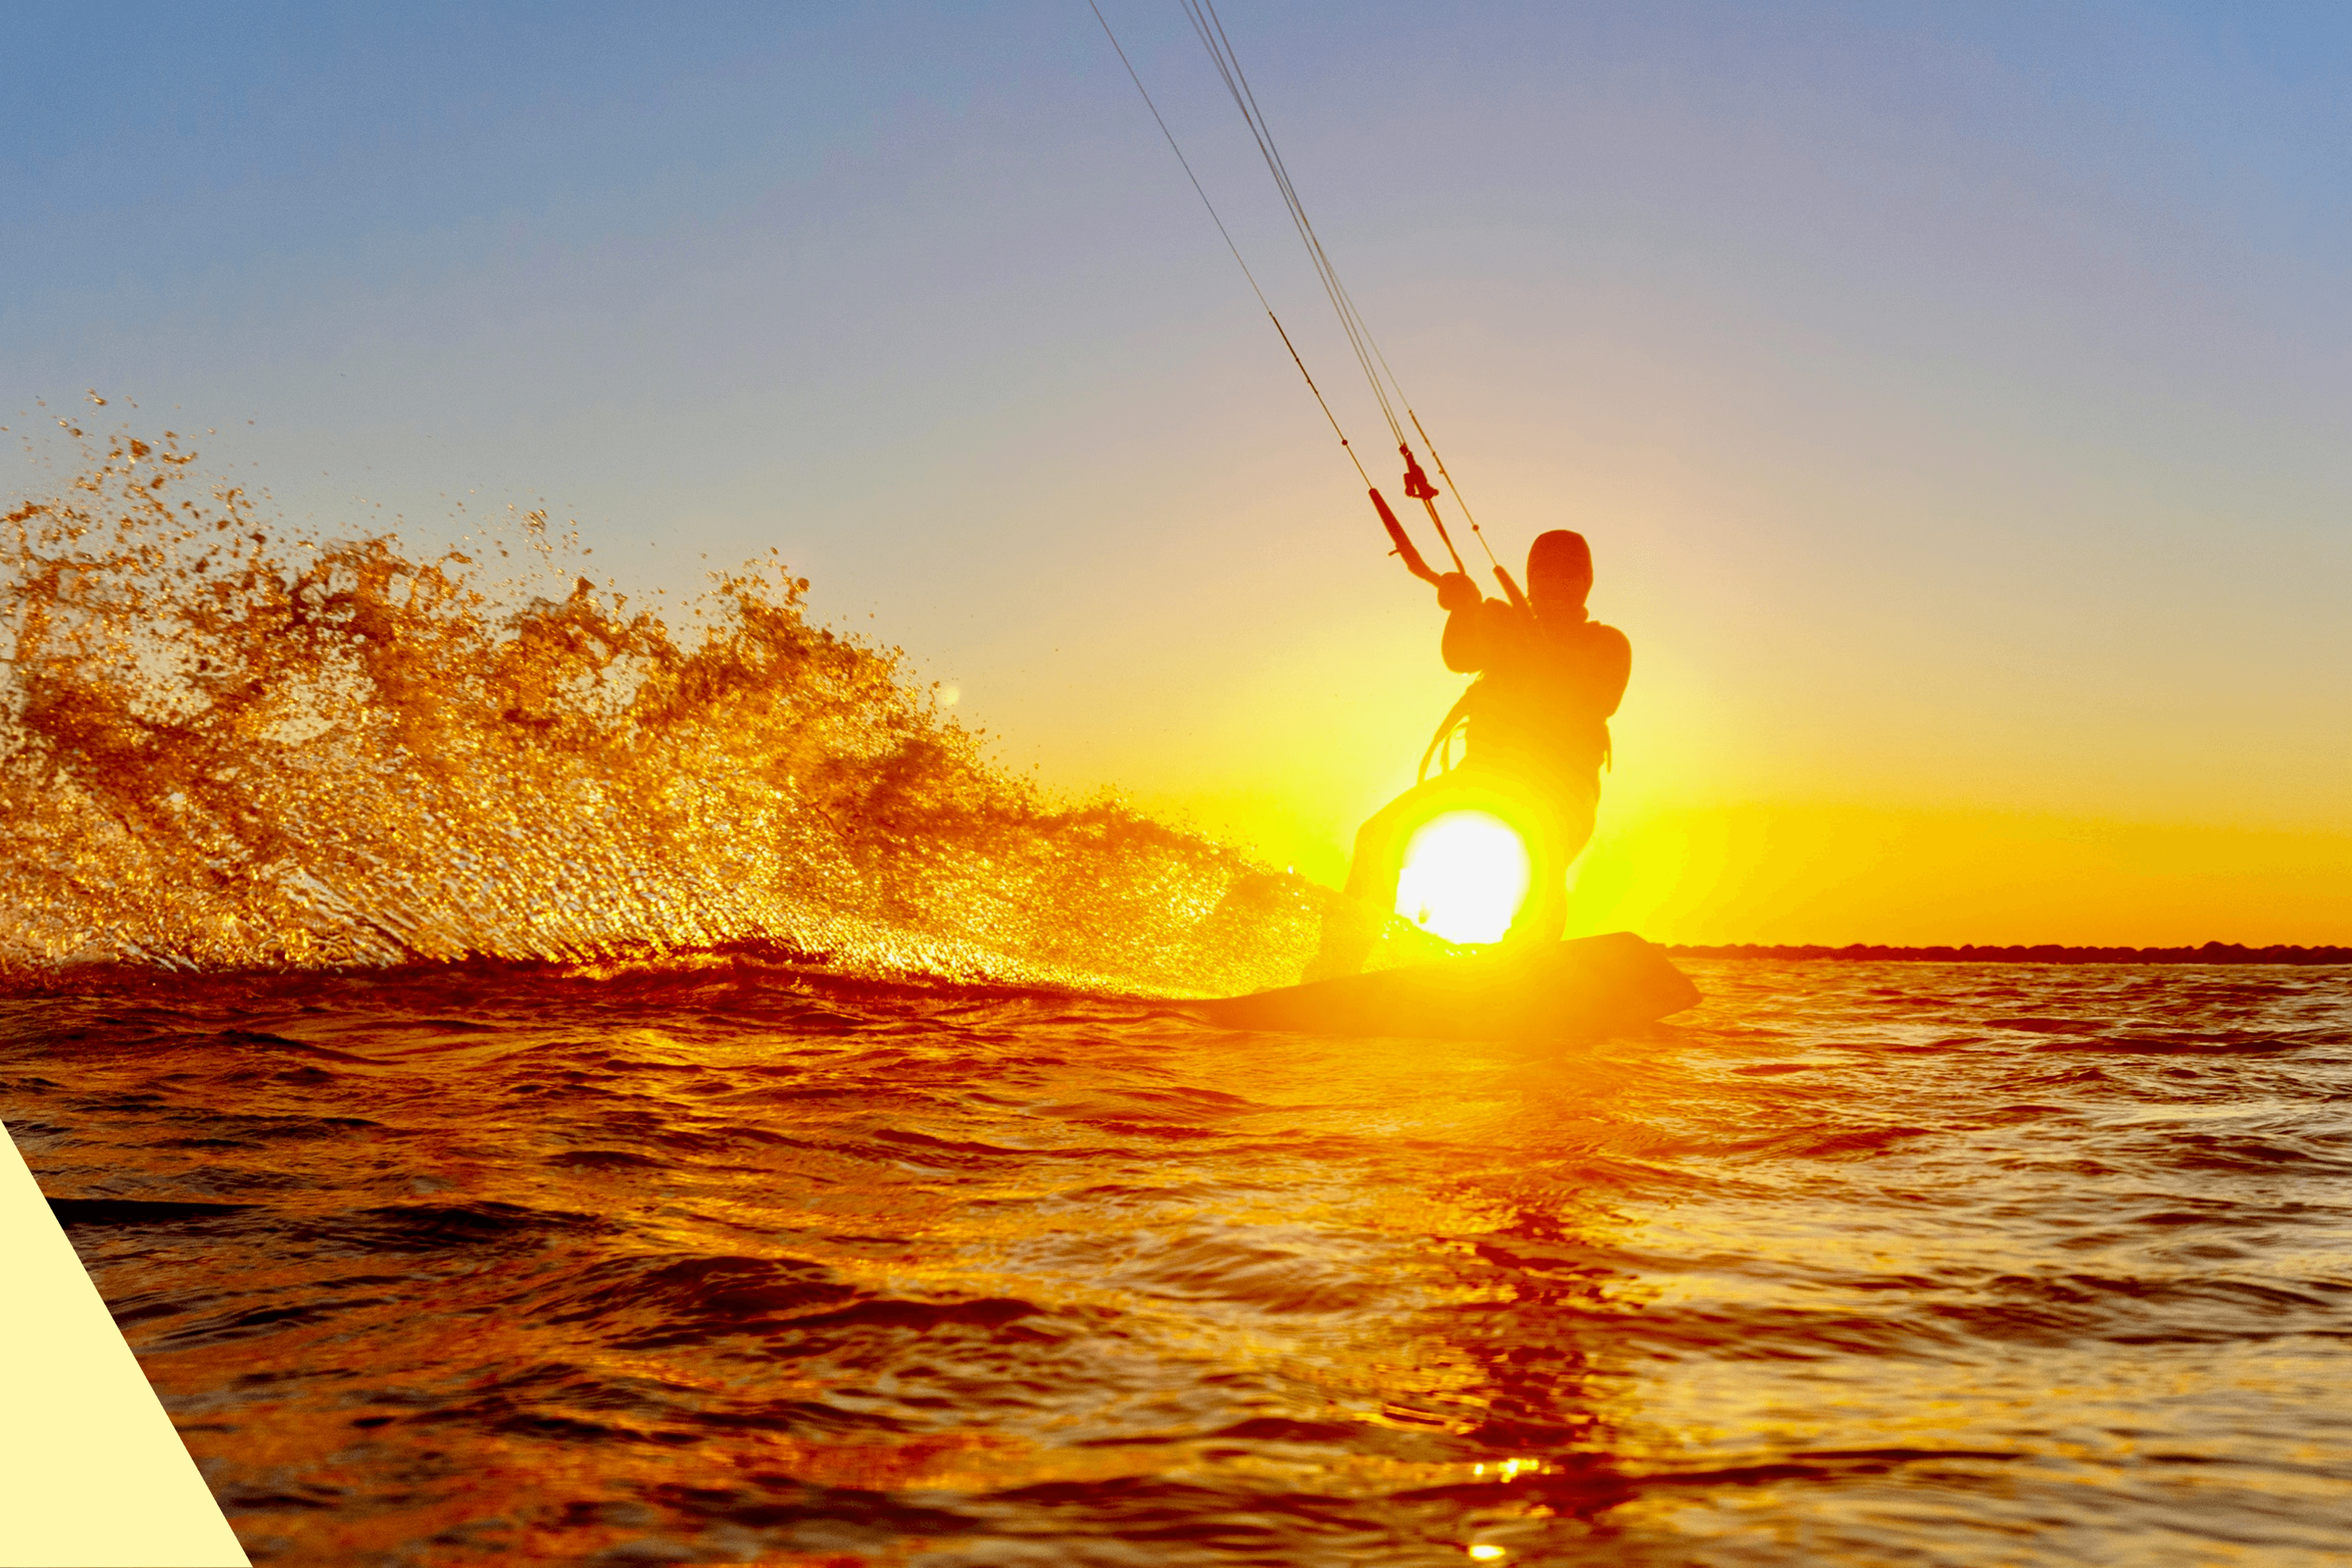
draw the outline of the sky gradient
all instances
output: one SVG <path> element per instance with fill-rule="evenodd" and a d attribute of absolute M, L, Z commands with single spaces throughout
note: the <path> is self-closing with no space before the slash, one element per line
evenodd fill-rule
<path fill-rule="evenodd" d="M 1321 235 L 1499 551 L 1564 525 L 1593 540 L 1596 613 L 1632 636 L 1635 666 L 1570 932 L 1631 926 L 1662 941 L 2352 942 L 2352 13 L 2328 6 L 1257 5 L 1229 0 L 1224 17 Z M 206 462 L 252 476 L 294 517 L 438 542 L 512 503 L 573 518 L 618 586 L 691 591 L 703 570 L 780 549 L 824 618 L 906 648 L 1018 766 L 1074 794 L 1108 786 L 1335 883 L 1353 823 L 1401 787 L 1460 683 L 1439 665 L 1432 596 L 1389 559 L 1360 488 L 1083 2 L 980 7 L 131 7 L 102 28 L 55 10 L 12 19 L 0 417 L 99 390 L 207 438 Z M 1175 5 L 1105 0 L 1105 9 L 1360 449 L 1379 451 L 1379 423 L 1253 149 Z"/>

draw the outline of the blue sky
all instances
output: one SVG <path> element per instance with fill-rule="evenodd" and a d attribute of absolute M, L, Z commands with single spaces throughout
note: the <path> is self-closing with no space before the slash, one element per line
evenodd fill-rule
<path fill-rule="evenodd" d="M 1008 757 L 1076 789 L 1104 782 L 1239 822 L 1273 853 L 1326 863 L 1450 699 L 1426 606 L 1385 558 L 1357 486 L 1084 6 L 129 6 L 100 15 L 23 6 L 11 19 L 0 418 L 97 389 L 208 438 L 207 457 L 266 486 L 292 516 L 438 539 L 510 503 L 575 517 L 617 584 L 678 588 L 772 545 L 815 580 L 814 605 L 958 682 Z M 1630 811 L 1842 799 L 1908 810 L 2036 811 L 2222 829 L 2327 830 L 2352 784 L 2352 11 L 2298 5 L 1249 5 L 1223 12 L 1319 229 L 1489 529 L 1507 548 L 1561 521 L 1592 533 L 1603 579 L 1595 607 L 1633 631 L 1640 653 L 1617 798 Z M 1360 446 L 1378 426 L 1262 172 L 1173 3 L 1104 5 Z"/>

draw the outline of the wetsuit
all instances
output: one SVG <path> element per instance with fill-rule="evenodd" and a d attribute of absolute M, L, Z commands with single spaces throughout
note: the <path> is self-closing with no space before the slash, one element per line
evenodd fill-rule
<path fill-rule="evenodd" d="M 1610 752 L 1607 721 L 1619 706 L 1630 672 L 1630 643 L 1622 632 L 1586 618 L 1580 605 L 1542 620 L 1500 601 L 1485 600 L 1451 613 L 1441 648 L 1449 669 L 1480 675 L 1462 702 L 1466 726 L 1465 759 L 1450 771 L 1417 785 L 1368 820 L 1358 832 L 1346 892 L 1363 910 L 1385 916 L 1393 907 L 1404 851 L 1414 832 L 1437 816 L 1456 810 L 1488 810 L 1520 830 L 1529 853 L 1531 878 L 1528 894 L 1505 940 L 1512 942 L 1557 940 L 1565 924 L 1566 872 L 1592 832 L 1601 769 Z M 1360 920 L 1326 924 L 1323 949 L 1308 973 L 1318 977 L 1359 968 L 1377 930 Z"/>

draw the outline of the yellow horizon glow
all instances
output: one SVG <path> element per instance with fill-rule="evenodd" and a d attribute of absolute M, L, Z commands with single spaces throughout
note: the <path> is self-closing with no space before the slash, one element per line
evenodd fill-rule
<path fill-rule="evenodd" d="M 1604 795 L 1597 833 L 1570 872 L 1567 936 L 1630 929 L 1657 942 L 1698 944 L 2195 946 L 2211 939 L 2255 946 L 2343 945 L 2352 933 L 2352 833 L 2179 822 L 2113 821 L 2080 814 L 1805 800 L 1655 803 Z M 1343 878 L 1350 821 L 1339 808 L 1315 819 L 1268 793 L 1213 792 L 1189 798 L 1143 797 L 1138 804 L 1171 812 L 1328 886 Z"/>
<path fill-rule="evenodd" d="M 2153 644 L 2142 668 L 2093 647 L 2044 648 L 2019 595 L 1987 600 L 1974 632 L 2039 662 L 2014 669 L 1945 634 L 1951 610 L 1845 581 L 1832 560 L 1818 582 L 1774 559 L 1724 558 L 1734 497 L 1652 497 L 1561 479 L 1562 490 L 1583 492 L 1574 511 L 1540 505 L 1540 486 L 1497 497 L 1497 542 L 1557 521 L 1588 532 L 1599 571 L 1592 612 L 1631 636 L 1634 660 L 1592 842 L 1571 869 L 1569 936 L 1627 929 L 1669 943 L 2171 946 L 2352 944 L 2352 746 L 2342 730 L 2286 710 L 2297 687 L 2252 681 L 2217 695 L 2195 639 Z M 1198 827 L 1328 887 L 1340 884 L 1355 826 L 1407 787 L 1431 727 L 1463 690 L 1437 656 L 1442 619 L 1428 592 L 1363 541 L 1367 525 L 1344 502 L 1302 495 L 1254 503 L 1239 521 L 1299 554 L 1209 580 L 1203 592 L 1245 597 L 1265 573 L 1291 591 L 1277 603 L 1247 601 L 1252 638 L 1184 643 L 1188 679 L 1179 688 L 1150 675 L 1179 621 L 1098 627 L 1107 653 L 1044 701 L 992 706 L 992 717 L 1048 758 L 1047 780 L 1079 793 L 1110 783 L 1140 807 Z M 2065 624 L 2054 589 L 2034 584 L 2032 615 Z M 1181 691 L 1136 721 L 1131 691 Z M 1305 542 L 1292 516 L 1312 517 L 1325 535 Z"/>

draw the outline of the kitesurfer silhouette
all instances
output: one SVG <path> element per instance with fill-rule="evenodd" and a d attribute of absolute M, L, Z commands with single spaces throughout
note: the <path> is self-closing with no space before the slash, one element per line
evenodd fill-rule
<path fill-rule="evenodd" d="M 1448 668 L 1479 675 L 1440 727 L 1432 754 L 1466 724 L 1465 757 L 1460 765 L 1417 784 L 1367 821 L 1357 834 L 1344 897 L 1327 909 L 1320 949 L 1306 972 L 1308 981 L 1357 972 L 1392 908 L 1405 850 L 1415 831 L 1447 811 L 1490 810 L 1521 833 L 1532 871 L 1528 893 L 1504 940 L 1511 944 L 1558 940 L 1565 925 L 1566 873 L 1591 835 L 1599 795 L 1599 772 L 1611 755 L 1607 721 L 1617 710 L 1630 674 L 1631 645 L 1622 632 L 1590 619 L 1586 603 L 1594 578 L 1588 542 L 1575 531 L 1553 530 L 1538 537 L 1528 553 L 1525 604 L 1486 599 L 1468 575 L 1456 571 L 1438 580 L 1439 602 L 1449 613 L 1441 645 Z"/>
<path fill-rule="evenodd" d="M 1186 9 L 1275 180 L 1403 462 L 1404 496 L 1421 502 L 1455 570 L 1442 577 L 1423 559 L 1370 476 L 1100 9 L 1094 13 L 1356 471 L 1400 559 L 1411 573 L 1435 585 L 1449 616 L 1442 648 L 1448 667 L 1479 676 L 1433 741 L 1422 772 L 1461 724 L 1469 727 L 1464 763 L 1416 786 L 1370 819 L 1358 834 L 1345 896 L 1327 905 L 1319 951 L 1306 971 L 1309 981 L 1356 972 L 1393 907 L 1403 853 L 1419 827 L 1449 810 L 1483 808 L 1515 827 L 1528 849 L 1533 881 L 1504 940 L 1513 944 L 1556 941 L 1565 925 L 1565 872 L 1591 835 L 1600 773 L 1609 756 L 1607 720 L 1616 710 L 1630 669 L 1630 646 L 1622 632 L 1590 621 L 1584 607 L 1593 575 L 1584 538 L 1562 529 L 1543 534 L 1530 549 L 1525 596 L 1500 565 L 1314 230 L 1212 0 L 1185 0 Z M 1508 600 L 1487 601 L 1466 572 L 1437 507 L 1440 492 L 1423 472 L 1405 432 L 1409 421 L 1493 565 Z"/>

